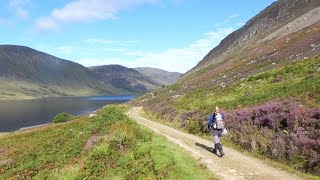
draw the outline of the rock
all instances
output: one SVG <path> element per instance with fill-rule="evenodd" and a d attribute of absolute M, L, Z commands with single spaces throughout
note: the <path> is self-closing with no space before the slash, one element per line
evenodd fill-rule
<path fill-rule="evenodd" d="M 92 149 L 93 145 L 100 140 L 103 139 L 103 136 L 93 136 L 89 138 L 86 143 L 84 147 L 84 151 L 88 151 L 88 150 Z"/>
<path fill-rule="evenodd" d="M 0 154 L 4 153 L 5 151 L 6 153 L 6 149 L 5 148 L 0 146 Z"/>
<path fill-rule="evenodd" d="M 175 99 L 176 99 L 182 96 L 178 94 L 179 95 L 175 95 L 171 97 Z"/>
<path fill-rule="evenodd" d="M 236 173 L 238 171 L 234 169 L 229 170 L 228 172 L 232 173 Z"/>
<path fill-rule="evenodd" d="M 14 164 L 16 162 L 12 159 L 4 159 L 6 160 L 1 160 L 0 163 L 0 165 L 10 166 Z"/>
<path fill-rule="evenodd" d="M 282 79 L 283 79 L 281 75 L 276 75 L 276 77 L 271 81 L 274 83 L 276 83 L 282 81 Z"/>
<path fill-rule="evenodd" d="M 88 117 L 91 118 L 97 116 L 97 114 L 91 113 L 93 114 L 89 114 Z"/>
<path fill-rule="evenodd" d="M 317 72 L 320 72 L 320 67 L 318 67 L 317 70 Z"/>

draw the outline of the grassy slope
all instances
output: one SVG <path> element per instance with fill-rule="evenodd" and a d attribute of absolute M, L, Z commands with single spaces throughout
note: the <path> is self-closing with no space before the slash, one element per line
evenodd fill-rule
<path fill-rule="evenodd" d="M 317 70 L 320 66 L 320 58 L 316 59 L 311 59 L 296 63 L 280 68 L 264 72 L 250 77 L 242 81 L 237 81 L 223 88 L 218 85 L 205 88 L 197 89 L 183 96 L 176 101 L 172 102 L 173 106 L 183 109 L 191 109 L 195 110 L 208 109 L 210 111 L 216 105 L 229 109 L 239 108 L 243 107 L 256 105 L 267 101 L 279 98 L 291 98 L 299 101 L 306 105 L 319 108 L 320 106 L 319 99 L 320 101 L 320 74 Z"/>
<path fill-rule="evenodd" d="M 303 60 L 284 66 L 253 75 L 247 78 L 239 80 L 229 81 L 223 89 L 220 83 L 212 84 L 208 86 L 204 83 L 200 81 L 196 81 L 189 83 L 198 76 L 188 76 L 184 78 L 176 83 L 161 90 L 156 91 L 152 94 L 148 94 L 133 102 L 139 105 L 143 105 L 149 114 L 158 118 L 169 120 L 171 125 L 183 128 L 191 133 L 203 135 L 207 134 L 206 127 L 208 114 L 212 113 L 212 109 L 216 106 L 220 106 L 228 112 L 240 112 L 246 107 L 254 108 L 269 102 L 276 101 L 285 101 L 296 102 L 301 105 L 303 109 L 312 108 L 320 112 L 320 74 L 319 70 L 320 64 L 320 58 Z M 320 172 L 316 165 L 311 169 L 308 168 L 308 163 L 318 156 L 310 157 L 301 156 L 300 159 L 279 159 L 279 161 L 287 164 L 294 168 L 304 171 Z M 263 157 L 269 157 L 272 150 L 272 138 L 264 142 L 259 142 L 262 131 L 267 127 L 261 128 L 250 125 L 249 129 L 255 129 L 253 137 L 257 137 L 256 142 L 267 146 L 265 152 L 258 148 L 259 152 L 253 152 Z M 252 152 L 250 142 L 251 133 L 244 135 L 242 130 L 230 129 L 232 137 L 236 137 L 230 142 L 239 147 L 239 141 L 234 140 L 243 137 L 248 137 L 240 148 L 246 149 Z M 267 130 L 272 134 L 271 138 L 283 137 L 285 142 L 292 142 L 292 137 L 295 137 L 299 130 L 295 129 L 290 129 L 290 136 L 286 137 L 281 132 L 277 132 L 282 128 L 278 130 Z M 313 133 L 320 130 L 316 122 L 307 126 L 312 128 Z M 303 148 L 309 148 L 317 151 L 320 145 L 308 146 Z M 304 120 L 299 120 L 299 127 L 305 127 Z M 209 79 L 215 79 L 215 75 L 206 78 Z M 308 138 L 319 136 L 315 134 Z M 200 74 L 205 72 L 195 72 Z M 318 139 L 312 139 L 313 142 Z M 315 163 L 319 162 L 317 159 Z"/>
<path fill-rule="evenodd" d="M 148 94 L 135 101 L 138 102 L 150 107 L 154 106 L 159 103 L 165 102 L 169 107 L 173 107 L 178 114 L 188 111 L 198 111 L 199 113 L 204 115 L 210 113 L 215 106 L 220 106 L 228 110 L 257 105 L 267 101 L 282 98 L 296 100 L 308 106 L 320 108 L 320 73 L 318 69 L 320 66 L 320 58 L 300 61 L 287 66 L 278 68 L 261 73 L 242 80 L 238 80 L 228 84 L 223 88 L 218 84 L 211 85 L 207 87 L 202 84 L 193 85 L 194 89 L 184 89 L 184 83 L 180 81 L 163 89 L 157 91 L 153 94 Z"/>
<path fill-rule="evenodd" d="M 175 145 L 168 143 L 164 137 L 158 136 L 145 129 L 141 128 L 134 122 L 123 115 L 125 109 L 113 106 L 110 106 L 101 110 L 96 117 L 91 119 L 83 117 L 67 123 L 51 125 L 34 131 L 13 133 L 0 137 L 0 160 L 12 159 L 14 163 L 8 166 L 2 165 L 0 168 L 0 179 L 16 178 L 53 179 L 113 178 L 120 179 L 140 179 L 145 178 L 150 179 L 213 179 L 213 176 L 206 170 L 197 165 L 196 161 Z M 84 147 L 87 140 L 94 135 L 103 138 L 90 150 L 85 152 Z"/>

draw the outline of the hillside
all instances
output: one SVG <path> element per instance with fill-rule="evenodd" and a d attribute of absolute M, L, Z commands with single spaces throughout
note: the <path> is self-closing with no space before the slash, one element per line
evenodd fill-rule
<path fill-rule="evenodd" d="M 198 65 L 188 72 L 177 82 L 167 87 L 141 97 L 132 102 L 133 105 L 143 106 L 149 115 L 175 127 L 184 129 L 191 133 L 206 136 L 208 132 L 207 127 L 207 118 L 212 112 L 215 106 L 221 106 L 226 116 L 226 125 L 229 130 L 229 134 L 224 142 L 234 147 L 241 149 L 258 156 L 286 164 L 300 171 L 320 175 L 320 158 L 319 154 L 320 148 L 320 132 L 320 45 L 320 1 L 314 0 L 299 1 L 295 0 L 281 0 L 272 4 L 246 23 L 243 27 L 227 36 L 220 44 L 209 52 Z"/>
<path fill-rule="evenodd" d="M 28 47 L 12 45 L 0 45 L 0 99 L 16 99 L 37 97 L 60 96 L 79 96 L 102 95 L 133 95 L 142 94 L 148 91 L 161 87 L 160 82 L 168 82 L 174 80 L 169 76 L 146 76 L 133 69 L 128 68 L 118 65 L 110 65 L 88 68 L 74 62 L 58 58 L 48 54 L 32 49 Z"/>
<path fill-rule="evenodd" d="M 250 20 L 241 28 L 235 31 L 222 40 L 220 44 L 209 52 L 189 73 L 194 72 L 209 65 L 214 66 L 220 66 L 224 65 L 235 72 L 241 72 L 246 73 L 254 66 L 260 66 L 264 67 L 275 62 L 283 64 L 307 57 L 313 57 L 318 54 L 320 48 L 319 44 L 320 16 L 320 1 L 316 0 L 279 0 L 268 7 Z M 242 70 L 243 66 L 247 67 Z"/>
<path fill-rule="evenodd" d="M 73 62 L 57 58 L 48 54 L 26 47 L 11 45 L 0 45 L 0 94 L 1 98 L 9 97 L 13 97 L 17 98 L 22 97 L 60 96 L 79 96 L 103 94 L 111 94 L 122 93 L 115 88 L 99 81 L 88 69 L 81 65 Z"/>
<path fill-rule="evenodd" d="M 161 85 L 167 85 L 173 83 L 178 80 L 181 76 L 183 74 L 176 72 L 170 72 L 163 70 L 155 68 L 145 67 L 138 67 L 140 68 L 135 68 L 135 70 L 148 77 L 156 82 Z"/>
<path fill-rule="evenodd" d="M 138 94 L 142 94 L 148 91 L 153 90 L 154 90 L 160 87 L 161 86 L 157 82 L 133 69 L 129 68 L 119 65 L 103 65 L 105 66 L 100 66 L 90 67 L 90 70 L 102 81 L 107 84 L 110 84 L 115 87 L 133 93 Z"/>

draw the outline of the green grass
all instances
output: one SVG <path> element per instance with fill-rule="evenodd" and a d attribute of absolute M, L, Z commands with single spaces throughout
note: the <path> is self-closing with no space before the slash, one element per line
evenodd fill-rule
<path fill-rule="evenodd" d="M 116 106 L 109 106 L 99 111 L 98 116 L 93 118 L 81 117 L 75 120 L 64 123 L 56 124 L 27 132 L 16 132 L 7 134 L 0 137 L 0 160 L 12 159 L 14 163 L 10 165 L 0 165 L 0 179 L 99 179 L 207 179 L 214 179 L 214 176 L 205 168 L 199 166 L 196 161 L 183 150 L 176 145 L 167 142 L 164 137 L 156 135 L 129 119 L 124 114 L 127 108 Z M 92 136 L 102 137 L 90 150 L 84 150 L 85 142 Z"/>
<path fill-rule="evenodd" d="M 170 100 L 166 102 L 180 111 L 198 110 L 206 113 L 211 110 L 215 106 L 220 106 L 226 109 L 231 109 L 252 106 L 268 101 L 280 98 L 290 98 L 298 101 L 308 106 L 320 108 L 320 73 L 316 70 L 320 65 L 320 59 L 309 59 L 280 68 L 264 72 L 250 77 L 243 81 L 237 81 L 231 84 L 229 84 L 224 88 L 217 86 L 211 86 L 207 88 L 198 88 L 175 100 Z M 167 97 L 164 95 L 157 98 L 154 102 L 159 102 Z M 177 84 L 174 89 L 178 89 Z M 162 92 L 157 94 L 167 94 Z"/>

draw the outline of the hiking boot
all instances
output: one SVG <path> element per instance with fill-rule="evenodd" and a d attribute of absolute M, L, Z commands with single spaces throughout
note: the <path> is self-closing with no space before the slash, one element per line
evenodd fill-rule
<path fill-rule="evenodd" d="M 217 150 L 214 148 L 213 147 L 212 152 L 213 154 L 217 154 Z"/>
<path fill-rule="evenodd" d="M 225 154 L 223 150 L 222 145 L 219 143 L 217 143 L 216 146 L 220 153 L 220 157 L 224 156 Z"/>
<path fill-rule="evenodd" d="M 220 157 L 223 157 L 225 155 L 224 151 L 220 151 Z"/>

